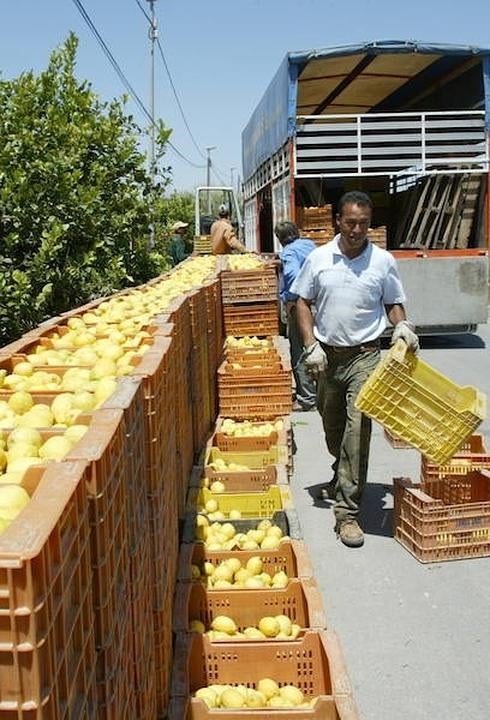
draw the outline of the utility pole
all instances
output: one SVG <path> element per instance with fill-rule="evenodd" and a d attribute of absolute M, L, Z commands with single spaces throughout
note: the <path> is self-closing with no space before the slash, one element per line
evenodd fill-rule
<path fill-rule="evenodd" d="M 234 188 L 234 172 L 236 169 L 235 167 L 231 167 L 230 170 L 230 187 Z"/>
<path fill-rule="evenodd" d="M 211 182 L 211 151 L 217 148 L 215 146 L 207 146 L 205 149 L 207 153 L 207 169 L 206 186 L 210 188 Z M 207 195 L 207 214 L 210 215 L 211 213 L 211 197 L 209 189 Z"/>
<path fill-rule="evenodd" d="M 148 31 L 148 35 L 150 40 L 150 113 L 151 117 L 150 134 L 150 175 L 152 184 L 154 185 L 156 176 L 155 157 L 155 67 L 154 58 L 155 54 L 154 49 L 155 43 L 157 36 L 157 22 L 155 17 L 154 6 L 156 0 L 147 0 L 150 5 L 150 26 Z M 154 222 L 152 222 L 150 228 L 150 248 L 153 248 L 155 244 L 155 231 Z"/>

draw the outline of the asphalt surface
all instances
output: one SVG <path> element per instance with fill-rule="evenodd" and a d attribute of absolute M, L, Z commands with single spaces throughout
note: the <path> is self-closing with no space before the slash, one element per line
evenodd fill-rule
<path fill-rule="evenodd" d="M 346 548 L 334 536 L 331 504 L 315 499 L 319 487 L 331 478 L 331 459 L 326 448 L 318 412 L 293 413 L 295 438 L 298 447 L 291 487 L 303 534 L 324 600 L 328 626 L 337 631 L 343 649 L 361 720 L 487 720 L 490 716 L 490 558 L 422 564 L 393 538 L 393 477 L 402 476 L 418 481 L 420 470 L 420 454 L 414 450 L 393 449 L 385 439 L 382 428 L 374 422 L 367 488 L 364 495 L 361 521 L 365 534 L 365 545 L 358 549 Z M 463 335 L 452 338 L 427 338 L 422 340 L 421 357 L 459 385 L 473 385 L 490 397 L 490 326 L 480 326 L 478 335 Z M 490 423 L 487 419 L 479 428 L 490 446 Z"/>

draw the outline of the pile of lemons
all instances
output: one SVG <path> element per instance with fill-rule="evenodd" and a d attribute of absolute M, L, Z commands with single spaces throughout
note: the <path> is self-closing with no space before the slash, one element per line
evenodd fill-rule
<path fill-rule="evenodd" d="M 258 556 L 252 556 L 244 563 L 237 557 L 228 558 L 215 565 L 209 561 L 205 561 L 202 566 L 191 564 L 191 576 L 194 581 L 199 581 L 205 584 L 208 589 L 224 590 L 229 589 L 255 589 L 272 588 L 276 589 L 286 587 L 289 581 L 288 575 L 282 570 L 271 574 L 264 570 L 263 560 Z"/>
<path fill-rule="evenodd" d="M 316 698 L 306 700 L 300 689 L 293 685 L 285 685 L 281 687 L 272 679 L 264 678 L 259 680 L 254 688 L 248 688 L 243 685 L 232 686 L 228 685 L 211 685 L 200 689 L 195 692 L 195 697 L 199 698 L 204 701 L 208 708 L 228 708 L 232 709 L 249 708 L 309 708 L 314 705 Z"/>

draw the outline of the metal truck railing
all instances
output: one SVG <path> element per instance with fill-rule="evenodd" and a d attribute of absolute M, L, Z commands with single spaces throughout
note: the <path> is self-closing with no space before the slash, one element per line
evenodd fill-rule
<path fill-rule="evenodd" d="M 330 177 L 390 175 L 417 175 L 457 173 L 481 173 L 489 170 L 489 150 L 485 130 L 484 111 L 470 111 L 418 112 L 396 113 L 297 116 L 296 136 L 294 158 L 294 174 L 298 177 Z"/>

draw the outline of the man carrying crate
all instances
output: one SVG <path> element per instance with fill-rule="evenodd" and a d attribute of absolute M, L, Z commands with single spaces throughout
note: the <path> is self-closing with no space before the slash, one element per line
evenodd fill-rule
<path fill-rule="evenodd" d="M 418 339 L 406 317 L 403 304 L 406 299 L 393 256 L 388 252 L 370 243 L 367 232 L 371 224 L 373 204 L 369 196 L 361 192 L 353 191 L 344 194 L 338 204 L 337 224 L 340 231 L 331 242 L 313 251 L 307 258 L 290 290 L 299 296 L 296 304 L 297 320 L 304 344 L 304 364 L 318 380 L 317 406 L 321 415 L 328 449 L 333 458 L 333 478 L 321 491 L 321 499 L 334 499 L 335 530 L 343 543 L 350 547 L 360 547 L 365 540 L 358 520 L 361 500 L 367 476 L 371 426 L 371 421 L 354 407 L 357 394 L 380 360 L 380 337 L 389 321 L 394 327 L 392 343 L 401 337 L 413 352 L 418 352 Z M 311 310 L 312 304 L 316 310 L 314 317 Z"/>

